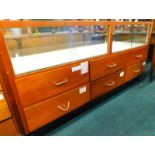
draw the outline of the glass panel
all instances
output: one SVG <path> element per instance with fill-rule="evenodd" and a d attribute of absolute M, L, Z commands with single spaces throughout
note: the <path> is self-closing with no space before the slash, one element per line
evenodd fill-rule
<path fill-rule="evenodd" d="M 148 40 L 147 35 L 148 37 L 149 26 L 145 25 L 134 25 L 133 30 L 133 38 L 132 47 L 137 47 L 143 45 L 145 45 L 147 42 L 147 38 Z"/>
<path fill-rule="evenodd" d="M 118 52 L 132 48 L 144 45 L 147 43 L 147 36 L 148 30 L 148 26 L 140 25 L 117 25 L 119 26 L 115 26 L 113 36 L 112 51 L 113 53 Z"/>
<path fill-rule="evenodd" d="M 13 66 L 16 74 L 20 74 L 37 70 L 70 62 L 100 55 L 107 53 L 107 44 L 108 26 L 75 26 L 73 27 L 50 27 L 28 28 L 19 28 L 3 29 L 5 36 L 6 41 L 9 51 Z"/>
<path fill-rule="evenodd" d="M 124 26 L 120 25 L 116 26 L 115 27 L 115 28 L 113 36 L 112 51 L 115 52 L 121 51 L 124 50 L 131 48 L 132 37 L 131 32 L 131 25 Z"/>
<path fill-rule="evenodd" d="M 70 42 L 71 50 L 75 52 L 71 52 L 73 53 L 76 55 L 75 58 L 76 59 L 80 59 L 94 57 L 100 55 L 107 54 L 107 41 L 108 31 L 108 27 L 104 26 L 105 27 L 99 26 L 86 26 L 88 27 L 80 26 L 75 26 L 77 27 L 72 27 L 73 29 L 70 38 L 71 41 Z"/>

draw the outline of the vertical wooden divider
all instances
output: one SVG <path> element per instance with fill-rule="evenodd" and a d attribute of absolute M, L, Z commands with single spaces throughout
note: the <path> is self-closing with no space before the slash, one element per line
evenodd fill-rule
<path fill-rule="evenodd" d="M 110 25 L 109 29 L 108 40 L 108 54 L 111 55 L 112 53 L 112 48 L 113 34 L 113 25 Z"/>

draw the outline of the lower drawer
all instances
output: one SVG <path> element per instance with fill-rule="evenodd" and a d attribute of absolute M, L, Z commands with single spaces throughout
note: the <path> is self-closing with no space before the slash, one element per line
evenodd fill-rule
<path fill-rule="evenodd" d="M 94 99 L 106 93 L 122 84 L 124 81 L 125 74 L 124 70 L 120 70 L 122 71 L 119 71 L 113 74 L 101 79 L 94 81 L 91 85 L 91 99 Z"/>
<path fill-rule="evenodd" d="M 61 95 L 54 97 L 29 107 L 24 110 L 25 112 L 26 117 L 29 129 L 29 132 L 31 132 L 39 128 L 48 123 L 57 119 L 71 111 L 90 101 L 90 91 L 89 84 L 85 84 L 87 85 L 82 85 L 82 86 L 75 89 L 69 91 Z"/>
<path fill-rule="evenodd" d="M 13 121 L 14 120 L 10 119 L 5 121 L 1 123 L 0 124 L 0 136 L 13 136 L 18 135 L 18 134 Z"/>
<path fill-rule="evenodd" d="M 129 81 L 133 79 L 143 73 L 144 71 L 145 66 L 146 62 L 144 61 L 139 63 L 138 63 L 131 66 L 126 69 L 126 71 L 125 82 Z"/>

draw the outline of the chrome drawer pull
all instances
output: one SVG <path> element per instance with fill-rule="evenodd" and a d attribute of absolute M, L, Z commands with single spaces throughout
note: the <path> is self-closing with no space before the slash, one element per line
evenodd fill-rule
<path fill-rule="evenodd" d="M 113 68 L 117 66 L 117 65 L 118 64 L 114 63 L 110 65 L 106 65 L 110 68 Z"/>
<path fill-rule="evenodd" d="M 113 80 L 111 83 L 108 83 L 105 85 L 109 87 L 115 85 L 115 82 Z"/>
<path fill-rule="evenodd" d="M 64 108 L 60 106 L 58 106 L 58 108 L 64 111 L 67 111 L 68 110 L 70 106 L 70 103 L 69 100 L 66 108 Z"/>
<path fill-rule="evenodd" d="M 142 58 L 144 56 L 141 54 L 137 55 L 136 54 L 136 58 Z"/>
<path fill-rule="evenodd" d="M 68 82 L 68 79 L 66 77 L 65 80 L 61 82 L 58 83 L 56 82 L 53 83 L 57 86 L 59 86 Z"/>
<path fill-rule="evenodd" d="M 141 70 L 139 68 L 138 70 L 134 70 L 135 73 L 139 73 Z"/>

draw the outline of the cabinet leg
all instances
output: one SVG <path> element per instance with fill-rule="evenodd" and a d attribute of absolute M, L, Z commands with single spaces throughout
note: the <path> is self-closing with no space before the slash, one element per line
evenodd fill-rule
<path fill-rule="evenodd" d="M 150 76 L 149 81 L 152 82 L 153 80 L 154 71 L 155 67 L 155 44 L 153 47 L 153 54 L 151 66 L 150 72 Z"/>

